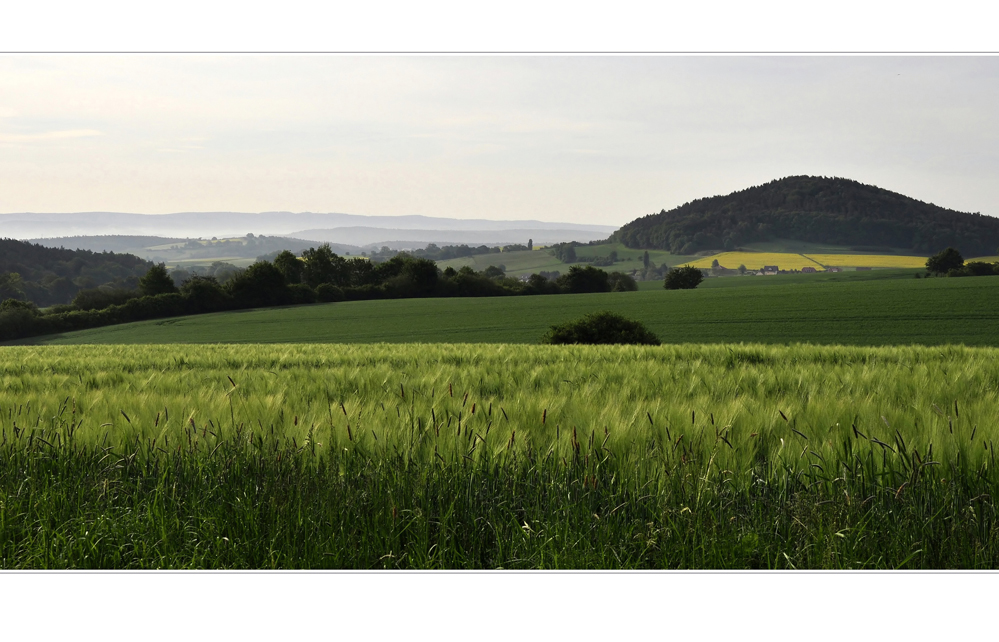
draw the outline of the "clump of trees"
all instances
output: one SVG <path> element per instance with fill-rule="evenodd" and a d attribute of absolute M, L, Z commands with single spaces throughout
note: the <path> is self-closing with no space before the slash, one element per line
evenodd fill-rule
<path fill-rule="evenodd" d="M 553 326 L 541 339 L 542 344 L 562 345 L 569 344 L 622 344 L 645 345 L 661 345 L 659 338 L 642 324 L 614 313 L 605 311 L 590 314 L 578 320 Z"/>
<path fill-rule="evenodd" d="M 672 290 L 683 289 L 695 289 L 703 280 L 704 276 L 702 271 L 698 268 L 687 265 L 681 267 L 670 269 L 666 275 L 664 281 L 664 288 Z"/>
<path fill-rule="evenodd" d="M 927 272 L 939 275 L 946 275 L 950 277 L 979 276 L 986 276 L 999 275 L 999 263 L 989 263 L 978 261 L 965 263 L 963 257 L 959 251 L 951 246 L 929 258 L 926 263 Z"/>

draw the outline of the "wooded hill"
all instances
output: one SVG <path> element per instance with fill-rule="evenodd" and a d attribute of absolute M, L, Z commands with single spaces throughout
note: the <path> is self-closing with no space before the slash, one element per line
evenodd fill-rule
<path fill-rule="evenodd" d="M 975 213 L 964 213 L 916 200 L 894 192 L 848 179 L 805 176 L 792 176 L 726 195 L 699 199 L 670 210 L 637 219 L 617 230 L 610 238 L 631 248 L 664 249 L 676 254 L 690 254 L 704 250 L 731 250 L 744 244 L 781 239 L 854 247 L 858 249 L 887 247 L 928 255 L 951 245 L 967 256 L 993 255 L 999 246 L 999 219 Z"/>
<path fill-rule="evenodd" d="M 0 240 L 0 299 L 13 298 L 30 300 L 41 306 L 69 303 L 79 290 L 107 284 L 133 288 L 153 264 L 133 255 L 46 247 L 36 244 L 6 238 Z"/>

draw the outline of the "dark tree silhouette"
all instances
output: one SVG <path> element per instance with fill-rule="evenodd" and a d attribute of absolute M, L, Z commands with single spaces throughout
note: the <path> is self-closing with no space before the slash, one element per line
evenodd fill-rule
<path fill-rule="evenodd" d="M 700 269 L 688 265 L 681 267 L 671 269 L 667 274 L 664 281 L 664 288 L 673 290 L 680 289 L 694 289 L 701 283 L 704 277 Z"/>
<path fill-rule="evenodd" d="M 953 270 L 957 270 L 963 267 L 964 260 L 960 252 L 952 247 L 948 248 L 929 258 L 926 263 L 926 267 L 928 271 L 938 274 L 943 274 Z"/>
<path fill-rule="evenodd" d="M 640 323 L 607 311 L 587 315 L 580 320 L 552 326 L 542 339 L 540 343 L 557 345 L 572 344 L 621 344 L 660 345 L 660 339 Z"/>

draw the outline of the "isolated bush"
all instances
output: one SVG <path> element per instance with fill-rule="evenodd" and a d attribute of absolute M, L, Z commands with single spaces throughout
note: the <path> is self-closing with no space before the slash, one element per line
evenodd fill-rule
<path fill-rule="evenodd" d="M 615 344 L 660 345 L 660 339 L 640 323 L 610 312 L 591 313 L 579 320 L 559 325 L 553 325 L 541 340 L 542 344 L 562 345 L 567 344 Z"/>
<path fill-rule="evenodd" d="M 927 270 L 936 274 L 944 274 L 948 273 L 952 270 L 960 270 L 964 264 L 964 260 L 960 252 L 952 247 L 949 247 L 926 260 L 926 266 Z"/>
<path fill-rule="evenodd" d="M 704 277 L 700 269 L 687 265 L 682 267 L 671 269 L 667 274 L 664 280 L 664 288 L 672 290 L 681 289 L 694 289 L 701 283 Z"/>

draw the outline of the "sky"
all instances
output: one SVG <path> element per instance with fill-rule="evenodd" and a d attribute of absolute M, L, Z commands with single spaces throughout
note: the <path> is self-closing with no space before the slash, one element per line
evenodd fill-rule
<path fill-rule="evenodd" d="M 297 211 L 499 219 L 523 219 L 616 225 L 705 196 L 724 194 L 782 177 L 801 174 L 846 177 L 957 210 L 999 216 L 999 58 L 994 56 L 718 55 L 492 55 L 0 54 L 0 213 L 110 211 L 156 214 L 186 211 Z"/>

